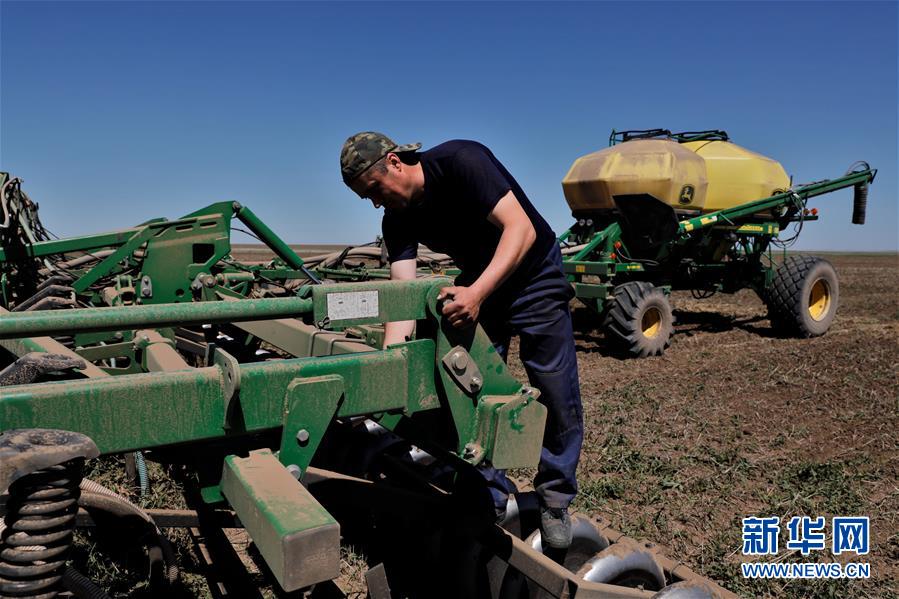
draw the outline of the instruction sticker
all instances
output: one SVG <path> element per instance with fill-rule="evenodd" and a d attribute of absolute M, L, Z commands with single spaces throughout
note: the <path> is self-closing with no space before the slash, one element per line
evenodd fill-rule
<path fill-rule="evenodd" d="M 333 321 L 379 317 L 379 298 L 378 291 L 368 291 L 332 293 L 327 295 L 327 317 Z"/>

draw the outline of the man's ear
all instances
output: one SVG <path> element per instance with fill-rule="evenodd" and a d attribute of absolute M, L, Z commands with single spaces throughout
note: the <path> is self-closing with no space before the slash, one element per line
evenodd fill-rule
<path fill-rule="evenodd" d="M 402 162 L 399 158 L 397 154 L 391 152 L 386 155 L 386 161 L 388 165 L 393 167 L 400 171 L 401 171 L 403 166 L 404 166 Z"/>

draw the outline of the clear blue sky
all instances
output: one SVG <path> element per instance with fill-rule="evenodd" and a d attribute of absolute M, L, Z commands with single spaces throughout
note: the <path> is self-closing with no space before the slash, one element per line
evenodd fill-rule
<path fill-rule="evenodd" d="M 0 103 L 0 167 L 26 180 L 25 188 L 40 204 L 45 225 L 61 237 L 129 226 L 157 216 L 174 218 L 212 202 L 233 199 L 250 206 L 289 242 L 367 242 L 379 232 L 380 214 L 345 188 L 339 178 L 338 151 L 345 137 L 360 130 L 382 130 L 400 143 L 420 141 L 427 147 L 455 137 L 481 140 L 504 162 L 557 233 L 572 221 L 559 184 L 574 158 L 606 146 L 611 128 L 726 129 L 735 142 L 781 161 L 797 183 L 839 176 L 854 160 L 865 159 L 880 170 L 869 200 L 868 225 L 850 225 L 851 192 L 847 190 L 814 200 L 824 219 L 806 226 L 798 246 L 805 249 L 893 250 L 897 249 L 897 2 L 348 3 L 276 2 L 0 2 Z"/>

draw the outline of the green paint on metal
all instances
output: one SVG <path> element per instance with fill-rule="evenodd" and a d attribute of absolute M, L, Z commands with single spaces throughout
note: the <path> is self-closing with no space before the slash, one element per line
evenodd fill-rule
<path fill-rule="evenodd" d="M 230 253 L 230 212 L 226 212 L 227 204 L 216 204 L 221 212 L 196 217 L 190 222 L 166 226 L 154 234 L 147 244 L 146 254 L 141 267 L 142 281 L 150 279 L 152 292 L 149 296 L 141 293 L 140 301 L 146 304 L 189 302 L 192 298 L 190 285 L 199 274 L 210 272 L 216 264 Z"/>
<path fill-rule="evenodd" d="M 283 317 L 294 317 L 311 311 L 312 301 L 296 298 L 269 298 L 256 300 L 243 300 L 239 302 L 200 302 L 180 304 L 166 304 L 33 312 L 11 313 L 0 319 L 0 339 L 42 335 L 63 335 L 86 332 L 113 331 L 127 328 L 172 326 L 258 320 Z"/>
<path fill-rule="evenodd" d="M 574 283 L 575 294 L 579 298 L 591 298 L 602 299 L 607 297 L 610 285 L 598 284 Z"/>
<path fill-rule="evenodd" d="M 379 281 L 317 286 L 312 289 L 315 321 L 331 326 L 336 325 L 343 327 L 355 325 L 407 320 L 417 320 L 425 317 L 427 306 L 426 299 L 433 290 L 451 285 L 451 280 L 443 278 L 434 278 L 405 281 Z"/>
<path fill-rule="evenodd" d="M 494 467 L 502 469 L 518 467 L 533 467 L 539 462 L 547 409 L 536 400 L 539 393 L 523 392 L 502 396 L 483 396 L 477 406 L 475 425 L 470 438 L 466 440 L 463 457 L 472 464 L 477 464 L 484 460 L 490 461 Z"/>
<path fill-rule="evenodd" d="M 212 485 L 201 488 L 200 492 L 203 502 L 207 504 L 215 504 L 225 502 L 226 499 L 222 493 L 220 485 Z"/>
<path fill-rule="evenodd" d="M 730 208 L 702 215 L 681 221 L 679 225 L 679 232 L 682 237 L 690 235 L 693 231 L 717 225 L 723 222 L 731 224 L 733 220 L 749 216 L 762 211 L 783 207 L 794 206 L 810 198 L 859 184 L 872 182 L 877 173 L 876 169 L 864 169 L 866 170 L 851 173 L 839 178 L 827 180 L 799 187 L 795 189 L 769 197 Z"/>
<path fill-rule="evenodd" d="M 140 231 L 139 227 L 107 233 L 78 237 L 34 243 L 29 246 L 29 255 L 35 257 L 42 257 L 55 254 L 94 250 L 122 245 Z M 0 262 L 8 260 L 9 256 L 6 250 L 0 246 Z"/>
<path fill-rule="evenodd" d="M 302 259 L 279 237 L 261 220 L 260 220 L 250 208 L 234 203 L 237 218 L 246 225 L 258 238 L 269 246 L 275 253 L 280 258 L 290 267 L 297 270 L 301 270 L 304 268 Z"/>
<path fill-rule="evenodd" d="M 602 244 L 608 245 L 621 239 L 621 227 L 616 221 L 602 230 L 595 233 L 587 243 L 585 247 L 572 256 L 565 258 L 569 261 L 583 261 L 594 252 L 594 250 Z"/>
<path fill-rule="evenodd" d="M 294 464 L 300 468 L 302 472 L 306 471 L 317 449 L 345 394 L 344 378 L 336 374 L 313 377 L 297 378 L 288 385 L 285 400 L 285 411 L 281 442 L 278 460 L 285 465 Z"/>
<path fill-rule="evenodd" d="M 278 582 L 285 591 L 294 591 L 303 587 L 335 578 L 339 575 L 340 553 L 340 529 L 335 519 L 277 460 L 268 450 L 252 451 L 247 458 L 228 456 L 225 460 L 221 486 L 222 492 L 233 508 Z"/>
<path fill-rule="evenodd" d="M 522 401 L 520 404 L 512 408 L 508 411 L 509 425 L 512 430 L 516 432 L 520 432 L 524 430 L 525 426 L 524 422 L 519 422 L 519 417 L 524 409 L 530 404 Z"/>
<path fill-rule="evenodd" d="M 225 415 L 220 368 L 211 367 L 184 371 L 142 374 L 5 387 L 0 395 L 0 429 L 43 427 L 80 432 L 92 438 L 102 453 L 113 453 L 219 437 L 225 434 L 221 424 Z M 281 419 L 272 417 L 272 426 L 277 426 Z"/>

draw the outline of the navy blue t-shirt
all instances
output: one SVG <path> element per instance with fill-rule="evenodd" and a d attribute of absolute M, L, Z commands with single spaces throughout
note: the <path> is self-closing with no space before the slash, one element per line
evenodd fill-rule
<path fill-rule="evenodd" d="M 531 274 L 542 262 L 556 241 L 555 234 L 533 206 L 517 182 L 486 146 L 473 141 L 452 140 L 418 154 L 424 175 L 424 193 L 417 201 L 403 211 L 385 211 L 382 223 L 382 230 L 390 262 L 415 258 L 419 242 L 433 251 L 448 254 L 462 271 L 456 284 L 468 286 L 478 278 L 493 258 L 502 231 L 486 219 L 502 197 L 511 190 L 529 218 L 536 232 L 536 240 L 517 269 L 489 299 L 489 303 L 504 303 L 527 284 Z"/>

